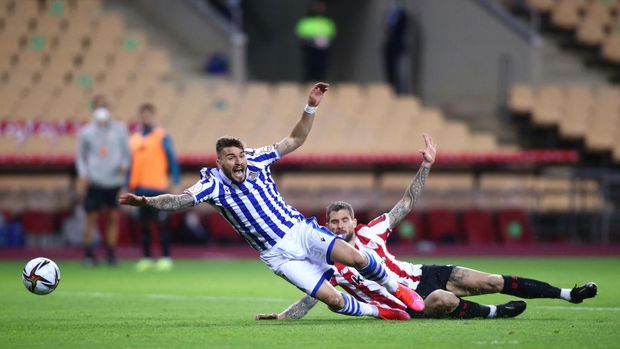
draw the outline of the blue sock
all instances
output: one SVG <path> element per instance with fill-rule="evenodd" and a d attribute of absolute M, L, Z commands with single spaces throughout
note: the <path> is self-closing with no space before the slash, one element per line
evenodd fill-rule
<path fill-rule="evenodd" d="M 345 315 L 356 316 L 377 316 L 378 312 L 377 308 L 375 306 L 365 303 L 360 302 L 356 299 L 350 295 L 340 292 L 344 300 L 344 305 L 341 309 L 337 309 L 330 307 L 329 309 L 337 313 Z"/>
<path fill-rule="evenodd" d="M 358 270 L 363 277 L 369 280 L 374 281 L 386 287 L 389 292 L 393 293 L 397 289 L 398 285 L 396 280 L 392 280 L 381 260 L 377 259 L 374 254 L 367 251 L 362 251 L 368 258 L 369 262 L 367 266 L 363 268 Z"/>

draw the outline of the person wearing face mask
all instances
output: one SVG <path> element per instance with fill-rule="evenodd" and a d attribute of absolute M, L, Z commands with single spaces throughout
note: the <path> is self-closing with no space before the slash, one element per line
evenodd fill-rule
<path fill-rule="evenodd" d="M 85 252 L 83 263 L 87 266 L 93 266 L 97 264 L 93 239 L 93 232 L 97 223 L 99 214 L 105 215 L 105 230 L 104 239 L 108 264 L 113 266 L 117 263 L 115 249 L 118 238 L 118 206 L 117 199 L 119 191 L 125 183 L 130 160 L 130 154 L 128 140 L 128 133 L 126 125 L 120 122 L 112 120 L 105 97 L 98 95 L 93 98 L 93 120 L 79 131 L 76 159 L 76 166 L 79 179 L 79 191 L 87 215 L 83 241 Z"/>
<path fill-rule="evenodd" d="M 155 123 L 156 109 L 153 104 L 145 103 L 139 107 L 138 114 L 140 129 L 131 136 L 130 143 L 132 158 L 128 186 L 129 190 L 137 194 L 150 197 L 163 194 L 170 190 L 169 174 L 170 175 L 173 188 L 179 187 L 180 179 L 180 173 L 179 166 L 173 151 L 171 138 L 164 129 Z M 158 211 L 149 207 L 140 207 L 138 210 L 139 222 L 141 229 L 141 240 L 143 257 L 136 265 L 136 270 L 141 272 L 154 268 L 159 271 L 166 271 L 171 269 L 173 264 L 170 255 L 170 248 L 171 238 L 167 223 L 167 213 L 163 211 Z M 159 233 L 161 246 L 161 257 L 154 263 L 151 253 L 151 224 L 157 224 Z M 173 192 L 179 191 L 172 188 Z"/>

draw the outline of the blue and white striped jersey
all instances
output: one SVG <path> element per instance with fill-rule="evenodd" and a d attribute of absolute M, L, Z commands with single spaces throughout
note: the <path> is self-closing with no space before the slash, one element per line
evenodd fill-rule
<path fill-rule="evenodd" d="M 216 208 L 253 248 L 260 252 L 270 249 L 297 223 L 305 219 L 302 214 L 292 207 L 286 204 L 277 190 L 275 183 L 272 179 L 269 166 L 280 158 L 275 146 L 272 145 L 256 149 L 246 148 L 247 168 L 246 179 L 243 183 L 238 185 L 231 182 L 219 168 L 201 168 L 201 179 L 185 191 L 194 197 L 195 204 L 206 202 Z"/>

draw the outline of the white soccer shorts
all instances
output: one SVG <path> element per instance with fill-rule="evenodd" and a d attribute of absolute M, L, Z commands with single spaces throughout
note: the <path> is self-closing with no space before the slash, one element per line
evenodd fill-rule
<path fill-rule="evenodd" d="M 274 246 L 260 255 L 261 260 L 276 274 L 282 277 L 313 298 L 324 280 L 329 280 L 333 274 L 332 262 L 330 258 L 332 248 L 339 237 L 323 227 L 319 226 L 314 219 L 300 222 L 293 226 L 281 240 Z"/>

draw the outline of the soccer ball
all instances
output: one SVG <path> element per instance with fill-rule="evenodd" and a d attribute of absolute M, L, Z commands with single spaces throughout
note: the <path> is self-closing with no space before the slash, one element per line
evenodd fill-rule
<path fill-rule="evenodd" d="M 50 293 L 56 289 L 60 281 L 60 271 L 57 265 L 50 259 L 42 257 L 38 257 L 29 261 L 24 268 L 22 274 L 22 280 L 26 288 L 31 292 L 38 295 L 45 295 Z"/>

